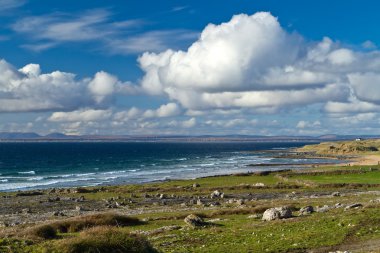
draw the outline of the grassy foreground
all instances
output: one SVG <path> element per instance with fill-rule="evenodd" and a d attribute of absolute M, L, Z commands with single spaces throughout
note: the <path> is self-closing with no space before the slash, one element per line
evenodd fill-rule
<path fill-rule="evenodd" d="M 75 214 L 69 212 L 60 218 L 56 216 L 1 228 L 0 252 L 189 252 L 332 252 L 340 250 L 348 250 L 352 252 L 380 252 L 380 165 L 368 165 L 366 166 L 328 166 L 296 171 L 286 171 L 270 173 L 251 173 L 236 175 L 203 178 L 194 180 L 181 180 L 147 184 L 78 189 L 70 192 L 42 192 L 40 199 L 52 196 L 74 199 L 84 196 L 82 205 L 127 201 L 127 204 L 111 208 L 100 208 L 96 211 L 82 210 Z M 289 206 L 293 211 L 293 218 L 270 221 L 262 221 L 261 216 L 267 208 Z M 204 226 L 193 228 L 184 223 L 184 219 L 188 214 L 196 214 L 205 220 Z M 299 209 L 305 206 L 313 206 L 318 212 L 299 216 Z M 20 197 L 15 193 L 2 195 L 19 202 L 31 197 Z M 211 198 L 210 194 L 216 190 L 223 192 L 225 198 Z M 39 209 L 34 216 L 25 216 L 37 218 L 45 209 Z M 30 208 L 36 208 L 43 204 L 34 203 Z M 353 208 L 346 207 L 353 204 L 361 204 Z M 2 218 L 6 218 L 8 214 L 3 214 Z"/>

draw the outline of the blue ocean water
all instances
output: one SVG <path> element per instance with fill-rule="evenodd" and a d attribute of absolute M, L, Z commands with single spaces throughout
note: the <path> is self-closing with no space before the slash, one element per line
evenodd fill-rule
<path fill-rule="evenodd" d="M 87 186 L 132 183 L 141 183 L 159 180 L 185 178 L 192 178 L 212 175 L 251 171 L 263 169 L 279 169 L 275 166 L 262 168 L 258 167 L 248 167 L 247 164 L 278 163 L 306 163 L 301 159 L 276 159 L 271 157 L 271 153 L 257 151 L 261 150 L 282 149 L 302 146 L 307 143 L 295 142 L 287 143 L 283 142 L 275 143 L 234 143 L 216 142 L 198 143 L 142 143 L 110 142 L 106 143 L 92 142 L 65 143 L 59 142 L 46 142 L 44 143 L 0 143 L 0 191 L 57 187 Z M 313 163 L 320 162 L 320 160 L 308 160 L 307 163 Z"/>

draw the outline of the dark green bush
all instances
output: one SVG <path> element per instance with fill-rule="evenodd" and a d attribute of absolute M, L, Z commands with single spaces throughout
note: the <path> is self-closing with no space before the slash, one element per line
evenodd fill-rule
<path fill-rule="evenodd" d="M 137 225 L 143 223 L 139 219 L 132 217 L 111 213 L 100 213 L 102 214 L 97 214 L 77 217 L 55 222 L 55 223 L 51 224 L 55 229 L 62 233 L 73 232 L 78 232 L 83 230 L 89 228 L 97 226 L 116 226 L 120 227 Z"/>
<path fill-rule="evenodd" d="M 53 252 L 68 253 L 157 253 L 158 251 L 153 248 L 145 238 L 129 233 L 118 228 L 103 226 L 95 227 L 82 232 L 76 237 L 63 240 L 57 243 Z"/>
<path fill-rule="evenodd" d="M 57 237 L 57 232 L 55 228 L 53 226 L 49 225 L 39 225 L 26 230 L 24 234 L 28 237 L 40 239 L 53 239 Z"/>

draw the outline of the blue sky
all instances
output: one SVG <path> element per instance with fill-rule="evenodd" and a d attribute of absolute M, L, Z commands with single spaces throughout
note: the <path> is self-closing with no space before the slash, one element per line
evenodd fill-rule
<path fill-rule="evenodd" d="M 299 135 L 346 134 L 380 134 L 378 114 L 380 107 L 380 35 L 378 28 L 380 17 L 377 12 L 380 4 L 376 1 L 273 1 L 70 1 L 0 0 L 0 83 L 0 131 L 32 131 L 42 134 L 61 132 L 70 134 L 205 134 Z"/>

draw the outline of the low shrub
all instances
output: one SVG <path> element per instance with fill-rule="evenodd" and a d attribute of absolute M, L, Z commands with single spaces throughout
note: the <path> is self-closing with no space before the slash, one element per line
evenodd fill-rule
<path fill-rule="evenodd" d="M 157 253 L 157 252 L 146 239 L 140 236 L 132 234 L 117 228 L 104 226 L 95 227 L 80 233 L 77 237 L 66 239 L 56 243 L 53 250 L 50 252 L 71 253 Z"/>
<path fill-rule="evenodd" d="M 102 214 L 97 214 L 77 217 L 55 222 L 51 224 L 55 229 L 62 233 L 73 232 L 78 232 L 83 230 L 89 228 L 97 226 L 116 226 L 120 227 L 138 225 L 143 223 L 137 218 L 131 217 L 123 215 L 111 213 L 100 213 Z"/>
<path fill-rule="evenodd" d="M 24 235 L 30 238 L 41 239 L 53 239 L 57 237 L 57 229 L 50 225 L 37 225 L 39 226 L 35 226 L 28 229 L 24 232 Z"/>

